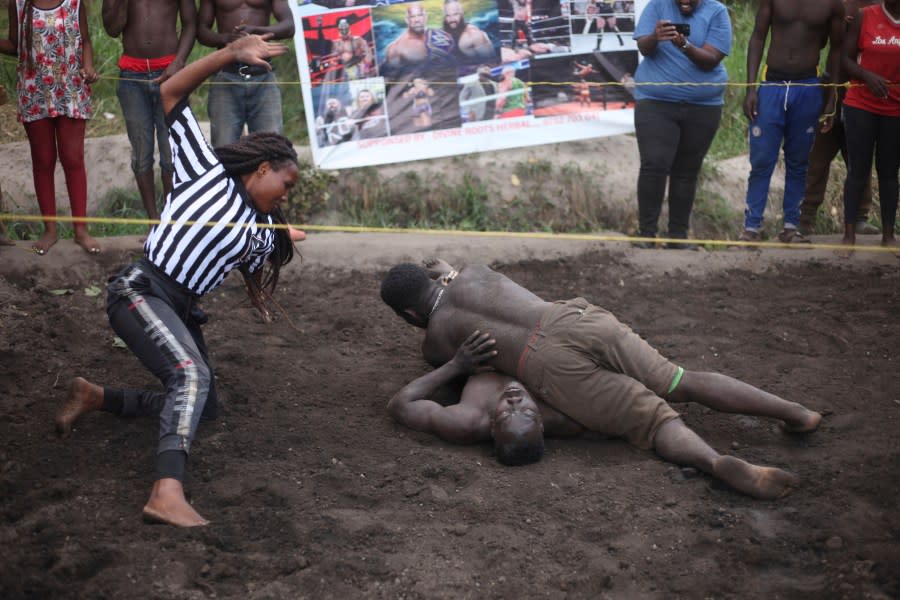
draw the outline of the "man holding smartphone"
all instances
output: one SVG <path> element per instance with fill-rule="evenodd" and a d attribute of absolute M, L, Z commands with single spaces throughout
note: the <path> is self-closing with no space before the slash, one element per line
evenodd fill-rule
<path fill-rule="evenodd" d="M 726 8 L 716 0 L 651 0 L 642 13 L 634 33 L 638 49 L 644 57 L 635 74 L 635 126 L 641 162 L 637 189 L 639 220 L 639 236 L 649 240 L 635 244 L 640 247 L 653 247 L 658 230 L 658 223 L 668 184 L 669 215 L 667 237 L 673 239 L 665 247 L 673 249 L 696 248 L 685 241 L 689 236 L 690 220 L 699 170 L 720 123 L 727 74 L 721 61 L 730 52 L 732 35 L 731 23 Z"/>

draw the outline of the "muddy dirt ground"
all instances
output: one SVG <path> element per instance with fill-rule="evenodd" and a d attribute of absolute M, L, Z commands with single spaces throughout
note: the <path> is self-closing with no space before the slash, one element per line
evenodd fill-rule
<path fill-rule="evenodd" d="M 205 330 L 222 400 L 219 420 L 201 425 L 188 466 L 186 486 L 193 503 L 212 525 L 189 531 L 143 524 L 139 514 L 152 482 L 157 430 L 153 420 L 122 420 L 101 412 L 86 416 L 69 439 L 56 439 L 51 419 L 73 375 L 116 386 L 158 386 L 127 350 L 116 348 L 104 312 L 105 293 L 85 292 L 137 252 L 137 242 L 109 244 L 101 257 L 89 257 L 65 240 L 43 258 L 18 249 L 0 249 L 0 592 L 2 598 L 891 598 L 900 597 L 900 354 L 897 349 L 900 273 L 895 257 L 836 261 L 805 251 L 760 253 L 633 251 L 612 245 L 551 252 L 520 247 L 492 250 L 489 241 L 463 247 L 350 237 L 326 249 L 315 235 L 307 242 L 304 265 L 291 264 L 276 296 L 296 326 L 263 324 L 246 302 L 235 275 L 202 303 L 211 318 Z M 685 368 L 721 371 L 828 414 L 818 433 L 789 437 L 766 419 L 714 413 L 695 405 L 678 406 L 686 422 L 720 451 L 793 470 L 803 486 L 781 501 L 756 501 L 617 441 L 595 436 L 577 440 L 550 440 L 542 463 L 510 469 L 493 460 L 489 445 L 457 447 L 391 423 L 384 410 L 388 397 L 427 368 L 419 354 L 420 332 L 401 322 L 378 299 L 379 280 L 390 263 L 437 250 L 457 262 L 486 262 L 548 299 L 583 296 L 609 309 Z"/>

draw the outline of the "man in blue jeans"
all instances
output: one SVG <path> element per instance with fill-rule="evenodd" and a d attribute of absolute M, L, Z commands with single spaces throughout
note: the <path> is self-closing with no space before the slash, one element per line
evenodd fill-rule
<path fill-rule="evenodd" d="M 267 131 L 283 133 L 283 123 L 280 91 L 273 71 L 263 66 L 231 63 L 210 79 L 208 110 L 211 127 L 211 144 L 216 147 L 236 142 L 241 136 L 246 123 L 248 133 Z M 261 35 L 272 32 L 273 40 L 289 38 L 294 35 L 294 25 L 291 11 L 286 0 L 269 0 L 250 2 L 243 0 L 200 0 L 198 38 L 201 44 L 214 48 L 220 48 L 239 37 L 250 34 Z M 215 21 L 216 31 L 211 28 Z M 275 23 L 270 24 L 274 15 Z"/>
<path fill-rule="evenodd" d="M 123 53 L 119 59 L 120 77 L 117 92 L 132 149 L 131 164 L 141 198 L 149 219 L 159 219 L 153 167 L 154 163 L 154 136 L 157 142 L 164 195 L 170 193 L 173 169 L 170 146 L 159 94 L 159 85 L 184 66 L 196 38 L 196 9 L 193 0 L 169 0 L 153 3 L 124 0 L 103 0 L 102 17 L 105 30 L 112 37 L 122 36 Z M 181 32 L 177 31 L 177 22 L 180 18 Z"/>
<path fill-rule="evenodd" d="M 818 117 L 822 113 L 824 129 L 830 128 L 835 108 L 835 95 L 832 87 L 823 106 L 817 71 L 823 39 L 829 39 L 828 72 L 836 76 L 839 72 L 840 51 L 844 36 L 844 9 L 842 0 L 761 0 L 752 34 L 748 45 L 747 78 L 748 87 L 743 107 L 750 124 L 749 141 L 751 169 L 747 188 L 744 230 L 739 239 L 743 241 L 760 241 L 770 181 L 783 144 L 786 170 L 783 204 L 783 229 L 778 238 L 782 243 L 810 243 L 799 231 L 800 207 L 804 194 L 808 165 L 808 156 L 815 137 Z M 771 29 L 771 39 L 760 86 L 756 86 L 765 42 Z"/>

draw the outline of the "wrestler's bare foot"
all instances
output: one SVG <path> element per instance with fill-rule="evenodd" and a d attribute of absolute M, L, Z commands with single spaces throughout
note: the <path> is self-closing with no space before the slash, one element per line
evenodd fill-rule
<path fill-rule="evenodd" d="M 712 474 L 739 491 L 759 499 L 772 500 L 782 498 L 790 494 L 800 481 L 796 476 L 786 471 L 777 468 L 756 466 L 732 456 L 720 456 L 712 461 Z"/>
<path fill-rule="evenodd" d="M 32 244 L 32 251 L 39 255 L 44 255 L 51 247 L 57 243 L 58 239 L 57 233 L 45 232 L 43 236 Z"/>
<path fill-rule="evenodd" d="M 182 483 L 175 478 L 164 478 L 156 481 L 153 486 L 150 497 L 143 509 L 143 518 L 146 522 L 167 524 L 179 527 L 192 527 L 209 525 L 209 521 L 203 518 L 185 499 Z"/>
<path fill-rule="evenodd" d="M 782 426 L 783 430 L 790 433 L 809 433 L 815 431 L 818 427 L 823 417 L 820 413 L 806 409 L 802 409 L 806 412 L 802 417 L 796 420 L 785 420 Z"/>
<path fill-rule="evenodd" d="M 77 376 L 71 381 L 66 400 L 55 415 L 55 425 L 58 436 L 68 436 L 75 421 L 88 412 L 101 409 L 103 402 L 103 388 Z"/>
<path fill-rule="evenodd" d="M 81 233 L 76 233 L 74 240 L 76 244 L 80 245 L 84 250 L 90 254 L 100 254 L 101 248 L 98 242 L 86 232 Z"/>

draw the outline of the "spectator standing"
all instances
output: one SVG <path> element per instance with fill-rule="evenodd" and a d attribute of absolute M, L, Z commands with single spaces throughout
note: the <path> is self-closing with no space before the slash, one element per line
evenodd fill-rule
<path fill-rule="evenodd" d="M 824 202 L 831 164 L 839 151 L 843 159 L 847 164 L 846 134 L 842 116 L 842 104 L 847 88 L 841 87 L 837 91 L 836 113 L 831 129 L 820 128 L 817 132 L 808 159 L 809 164 L 804 197 L 801 205 L 799 228 L 804 235 L 810 235 L 815 229 L 816 216 L 820 207 Z M 875 235 L 882 232 L 867 220 L 871 209 L 873 193 L 870 176 L 866 180 L 861 203 L 859 207 L 855 229 L 857 234 Z M 875 4 L 878 0 L 844 0 L 845 12 L 845 20 L 848 28 L 855 18 L 859 8 Z M 823 88 L 823 102 L 827 100 L 827 88 Z M 845 82 L 847 77 L 842 75 L 841 82 Z M 823 81 L 827 81 L 829 77 L 823 77 Z"/>
<path fill-rule="evenodd" d="M 640 168 L 637 188 L 640 237 L 655 238 L 668 181 L 669 197 L 668 237 L 687 240 L 699 171 L 720 123 L 727 74 L 721 62 L 731 49 L 732 28 L 726 7 L 716 0 L 691 0 L 687 2 L 672 0 L 652 0 L 643 12 L 634 33 L 639 50 L 644 57 L 635 74 L 635 126 L 640 156 Z M 685 35 L 676 30 L 676 23 L 690 25 L 690 34 Z M 639 85 L 643 83 L 657 84 L 662 82 L 673 82 L 702 85 Z M 674 249 L 687 248 L 685 244 L 671 243 L 666 246 Z M 647 248 L 653 242 L 639 242 Z"/>
<path fill-rule="evenodd" d="M 86 120 L 92 117 L 91 86 L 98 78 L 93 65 L 93 53 L 84 0 L 17 0 L 9 2 L 9 38 L 0 47 L 0 51 L 17 56 L 17 80 L 18 120 L 24 124 L 30 146 L 35 190 L 42 216 L 52 218 L 56 216 L 55 169 L 58 156 L 63 167 L 73 218 L 87 217 L 87 181 L 84 160 L 84 139 Z M 44 221 L 45 231 L 41 238 L 32 244 L 32 251 L 42 256 L 59 240 L 56 219 Z M 73 222 L 74 241 L 90 253 L 100 253 L 100 245 L 88 234 L 86 222 Z"/>
<path fill-rule="evenodd" d="M 131 147 L 131 167 L 149 220 L 159 220 L 153 167 L 154 161 L 154 137 L 158 148 L 162 184 L 165 197 L 170 193 L 173 172 L 172 155 L 159 93 L 159 85 L 184 66 L 196 38 L 196 7 L 193 0 L 166 0 L 155 2 L 142 2 L 138 0 L 103 0 L 102 11 L 104 28 L 111 37 L 122 37 L 123 52 L 119 60 L 120 76 L 117 91 Z M 181 31 L 176 30 L 180 19 Z"/>
<path fill-rule="evenodd" d="M 235 62 L 227 65 L 211 79 L 208 100 L 212 145 L 216 147 L 233 143 L 239 139 L 246 124 L 249 133 L 264 131 L 282 133 L 283 127 L 281 96 L 274 73 L 270 66 L 254 65 Z M 198 39 L 203 45 L 215 48 L 225 47 L 229 42 L 248 34 L 273 34 L 272 39 L 292 38 L 294 31 L 293 16 L 286 0 L 259 0 L 251 2 L 243 0 L 200 0 L 198 22 Z M 211 28 L 215 21 L 216 31 Z"/>
<path fill-rule="evenodd" d="M 801 205 L 806 182 L 809 155 L 816 133 L 818 116 L 822 113 L 822 128 L 830 129 L 835 112 L 836 96 L 830 87 L 824 109 L 819 88 L 818 66 L 823 39 L 829 38 L 828 70 L 832 82 L 836 82 L 839 72 L 840 51 L 844 36 L 844 10 L 842 0 L 760 0 L 754 28 L 748 45 L 747 68 L 747 89 L 743 109 L 750 123 L 749 148 L 751 168 L 747 189 L 744 230 L 739 239 L 743 241 L 759 241 L 771 178 L 783 144 L 786 170 L 783 200 L 783 229 L 778 238 L 783 244 L 810 243 L 798 229 Z M 760 86 L 756 86 L 765 44 L 771 30 L 771 37 Z"/>
<path fill-rule="evenodd" d="M 873 153 L 878 180 L 882 222 L 882 246 L 897 246 L 894 230 L 900 190 L 898 179 L 900 168 L 900 0 L 882 0 L 881 3 L 863 8 L 851 24 L 844 49 L 843 65 L 853 84 L 844 101 L 844 117 L 847 130 L 854 133 L 847 138 L 848 172 L 844 190 L 844 244 L 854 245 L 858 212 L 866 180 L 870 177 Z"/>

